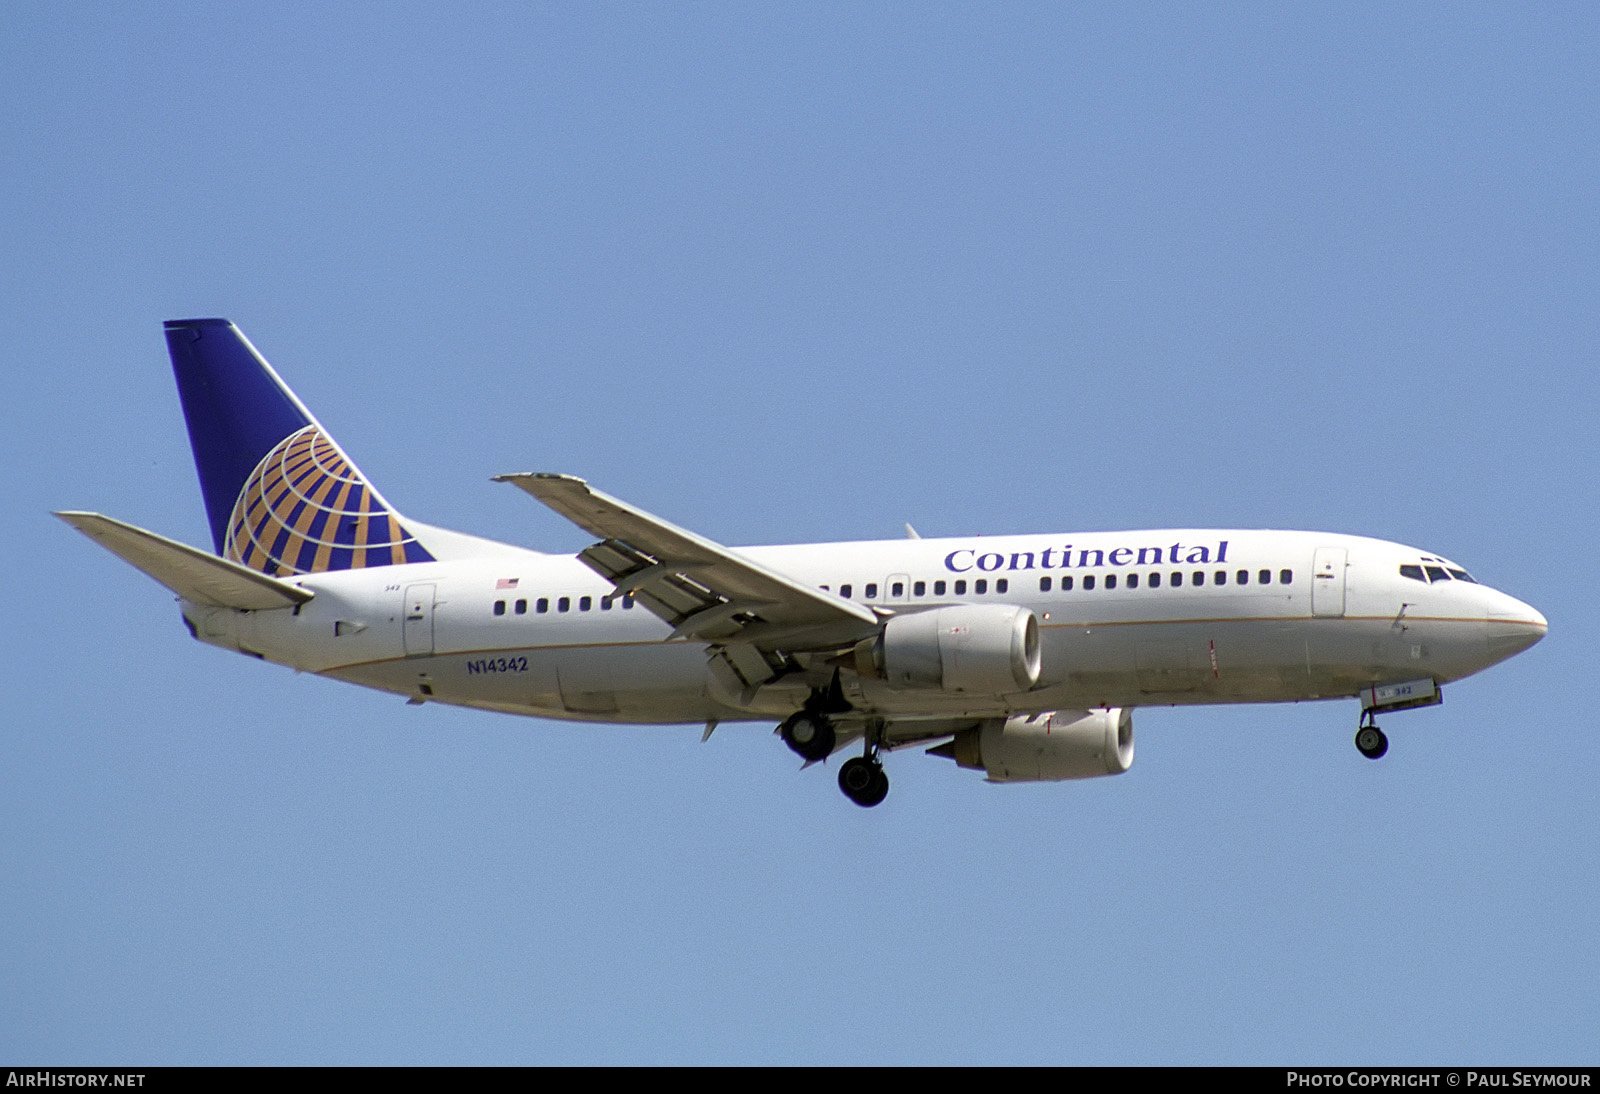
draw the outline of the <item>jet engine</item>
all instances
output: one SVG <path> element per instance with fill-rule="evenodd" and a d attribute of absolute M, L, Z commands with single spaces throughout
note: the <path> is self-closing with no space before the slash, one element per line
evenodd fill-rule
<path fill-rule="evenodd" d="M 954 759 L 962 767 L 985 770 L 989 781 L 1056 781 L 1121 774 L 1132 765 L 1134 749 L 1131 709 L 1113 708 L 1107 710 L 1055 712 L 1013 716 L 1004 720 L 995 719 L 957 734 L 953 741 L 928 751 Z"/>
<path fill-rule="evenodd" d="M 880 637 L 857 649 L 858 666 L 872 675 L 882 676 L 894 687 L 939 689 L 943 691 L 994 695 L 1028 690 L 1037 684 L 1042 669 L 1038 618 L 1031 610 L 1013 605 L 961 605 L 890 617 Z"/>

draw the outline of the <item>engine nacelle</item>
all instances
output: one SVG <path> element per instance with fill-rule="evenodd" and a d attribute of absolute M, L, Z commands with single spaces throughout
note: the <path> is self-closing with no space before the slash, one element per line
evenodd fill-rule
<path fill-rule="evenodd" d="M 960 605 L 891 617 L 872 651 L 875 666 L 892 686 L 992 695 L 1028 690 L 1036 685 L 1042 668 L 1038 618 L 1031 610 L 1013 605 Z"/>
<path fill-rule="evenodd" d="M 1133 762 L 1134 742 L 1130 708 L 1112 708 L 1107 710 L 1055 712 L 1013 716 L 1003 721 L 997 719 L 958 734 L 952 742 L 930 751 L 955 759 L 961 767 L 984 769 L 990 781 L 1056 781 L 1119 774 L 1127 771 Z"/>

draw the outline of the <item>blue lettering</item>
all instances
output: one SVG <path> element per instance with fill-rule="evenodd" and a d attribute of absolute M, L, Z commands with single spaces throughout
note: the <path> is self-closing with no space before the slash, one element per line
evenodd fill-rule
<path fill-rule="evenodd" d="M 1021 551 L 1007 555 L 996 552 L 978 554 L 974 549 L 964 548 L 951 551 L 943 560 L 944 568 L 951 573 L 964 573 L 976 569 L 987 573 L 1003 569 L 1014 570 L 1083 568 L 1137 566 L 1158 566 L 1164 564 L 1207 564 L 1213 562 L 1213 551 L 1207 546 L 1187 546 L 1179 542 L 1165 548 L 1151 546 L 1079 550 L 1074 561 L 1073 547 L 1070 543 L 1060 548 L 1060 561 L 1056 561 L 1057 547 L 1044 548 L 1041 552 Z M 1222 539 L 1216 545 L 1214 559 L 1216 564 L 1226 564 L 1230 542 Z"/>

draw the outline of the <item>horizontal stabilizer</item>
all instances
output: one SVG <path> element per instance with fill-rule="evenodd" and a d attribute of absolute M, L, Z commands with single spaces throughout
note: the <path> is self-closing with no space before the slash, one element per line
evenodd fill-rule
<path fill-rule="evenodd" d="M 310 601 L 314 593 L 292 584 L 261 574 L 244 566 L 97 513 L 68 511 L 56 512 L 56 516 L 186 600 L 207 605 L 247 610 L 284 608 Z"/>

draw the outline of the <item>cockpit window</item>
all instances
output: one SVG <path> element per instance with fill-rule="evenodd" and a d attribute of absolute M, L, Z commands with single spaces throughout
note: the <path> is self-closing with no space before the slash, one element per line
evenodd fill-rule
<path fill-rule="evenodd" d="M 1450 577 L 1443 567 L 1430 565 L 1425 568 L 1427 574 L 1430 580 L 1434 582 L 1449 581 Z"/>
<path fill-rule="evenodd" d="M 1475 579 L 1468 573 L 1462 569 L 1450 568 L 1449 573 L 1457 580 L 1465 581 L 1471 583 L 1476 583 Z"/>
<path fill-rule="evenodd" d="M 1426 579 L 1421 566 L 1408 564 L 1402 564 L 1399 568 L 1400 575 L 1410 579 L 1426 583 Z"/>

